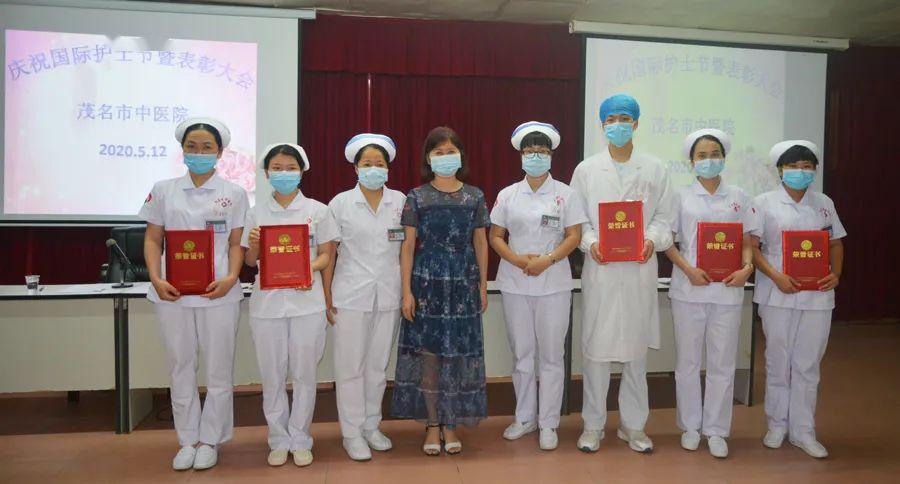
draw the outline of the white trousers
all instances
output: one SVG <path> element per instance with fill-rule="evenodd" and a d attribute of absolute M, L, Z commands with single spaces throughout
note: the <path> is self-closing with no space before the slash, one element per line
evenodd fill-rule
<path fill-rule="evenodd" d="M 310 430 L 316 399 L 316 370 L 324 352 L 326 329 L 325 311 L 316 314 L 287 318 L 250 318 L 250 325 L 263 384 L 263 410 L 268 426 L 268 443 L 271 450 L 309 450 L 314 445 Z M 288 377 L 292 383 L 293 401 L 289 407 L 286 386 Z"/>
<path fill-rule="evenodd" d="M 530 296 L 506 293 L 502 293 L 502 302 L 508 337 L 515 361 L 512 377 L 516 398 L 516 421 L 521 423 L 537 421 L 540 428 L 557 428 L 559 424 L 562 399 L 564 388 L 564 345 L 568 327 L 571 295 L 569 291 L 542 296 Z M 536 374 L 541 382 L 538 389 Z"/>
<path fill-rule="evenodd" d="M 623 369 L 618 398 L 621 426 L 630 430 L 643 430 L 645 426 L 649 413 L 648 390 L 646 376 L 646 357 L 636 360 L 623 363 Z M 606 424 L 607 414 L 606 402 L 610 379 L 611 363 L 594 361 L 586 358 L 583 361 L 583 402 L 582 415 L 585 430 L 603 430 Z"/>
<path fill-rule="evenodd" d="M 214 445 L 226 442 L 233 437 L 233 377 L 235 342 L 239 317 L 239 301 L 210 307 L 185 307 L 175 304 L 158 303 L 154 305 L 156 311 L 170 374 L 171 402 L 175 428 L 181 446 L 193 445 L 199 442 Z M 207 393 L 202 409 L 197 381 L 198 351 L 203 355 L 206 374 Z"/>
<path fill-rule="evenodd" d="M 338 308 L 333 326 L 334 360 L 337 405 L 341 430 L 344 438 L 360 438 L 363 431 L 378 430 L 382 417 L 382 401 L 386 385 L 386 372 L 400 319 L 400 309 L 377 311 L 377 298 L 371 311 L 360 311 Z"/>
<path fill-rule="evenodd" d="M 759 310 L 766 339 L 765 357 L 766 361 L 766 379 L 765 410 L 769 429 L 787 430 L 793 441 L 801 442 L 816 438 L 814 417 L 816 405 L 818 384 L 820 379 L 820 363 L 826 348 L 831 325 L 831 310 L 799 310 L 760 305 Z"/>
<path fill-rule="evenodd" d="M 676 352 L 676 366 L 675 371 L 678 426 L 685 431 L 697 431 L 706 436 L 728 437 L 731 429 L 735 372 L 742 306 L 686 302 L 672 299 L 671 304 L 674 321 Z M 701 391 L 700 373 L 704 346 L 706 355 L 705 396 Z"/>

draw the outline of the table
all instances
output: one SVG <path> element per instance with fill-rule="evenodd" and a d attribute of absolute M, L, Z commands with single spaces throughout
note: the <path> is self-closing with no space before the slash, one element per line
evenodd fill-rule
<path fill-rule="evenodd" d="M 128 433 L 152 408 L 151 389 L 168 387 L 168 374 L 152 304 L 145 298 L 149 283 L 135 283 L 132 288 L 112 289 L 112 284 L 46 285 L 36 294 L 29 293 L 23 285 L 0 286 L 0 392 L 107 390 L 114 387 L 116 396 L 115 427 L 117 433 Z M 508 345 L 499 292 L 491 281 L 489 285 L 489 307 L 484 319 L 486 369 L 488 377 L 503 377 L 511 375 L 512 355 Z M 752 327 L 753 312 L 749 297 L 745 296 L 735 384 L 735 398 L 742 403 L 751 404 L 754 341 Z M 667 294 L 669 280 L 661 279 L 658 286 L 660 310 L 662 348 L 648 355 L 647 373 L 673 372 L 674 368 L 674 334 Z M 260 381 L 248 325 L 247 299 L 242 302 L 235 360 L 235 384 L 252 384 Z M 581 372 L 580 318 L 580 281 L 575 281 L 566 346 L 566 390 L 564 394 L 564 412 L 568 410 L 570 379 Z M 320 381 L 334 381 L 330 335 L 318 373 Z M 393 350 L 388 375 L 392 377 L 396 352 Z M 249 296 L 249 285 L 244 285 L 245 296 Z M 197 379 L 202 383 L 202 370 Z"/>

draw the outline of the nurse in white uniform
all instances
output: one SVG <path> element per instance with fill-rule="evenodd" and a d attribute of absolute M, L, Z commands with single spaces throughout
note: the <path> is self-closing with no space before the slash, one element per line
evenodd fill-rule
<path fill-rule="evenodd" d="M 808 141 L 792 140 L 775 144 L 770 153 L 771 162 L 777 166 L 782 183 L 778 188 L 755 198 L 753 203 L 759 218 L 758 226 L 752 233 L 754 260 L 757 268 L 754 302 L 758 303 L 766 339 L 766 379 L 765 410 L 769 429 L 763 441 L 768 448 L 779 448 L 788 434 L 791 443 L 815 458 L 827 458 L 827 450 L 816 438 L 814 418 L 821 361 L 827 344 L 835 300 L 834 289 L 838 284 L 843 266 L 843 248 L 841 239 L 847 235 L 830 198 L 809 188 L 815 177 L 820 158 L 818 146 Z M 830 274 L 819 281 L 819 291 L 798 291 L 797 281 L 783 273 L 782 258 L 782 233 L 786 230 L 824 230 L 830 233 Z"/>
<path fill-rule="evenodd" d="M 379 429 L 382 416 L 382 401 L 386 383 L 386 371 L 400 319 L 400 302 L 401 296 L 399 256 L 405 232 L 399 222 L 406 199 L 404 194 L 386 187 L 390 165 L 396 155 L 395 145 L 389 137 L 379 134 L 363 133 L 351 138 L 345 148 L 345 158 L 354 166 L 358 181 L 357 186 L 336 196 L 329 204 L 329 210 L 339 230 L 337 256 L 323 274 L 329 321 L 332 325 L 337 404 L 344 449 L 353 460 L 371 460 L 371 449 L 384 452 L 392 448 L 392 442 Z"/>
<path fill-rule="evenodd" d="M 243 260 L 240 245 L 240 237 L 248 205 L 246 191 L 216 175 L 215 164 L 230 140 L 230 132 L 224 124 L 212 118 L 188 118 L 177 126 L 175 136 L 182 148 L 188 172 L 185 176 L 156 182 L 139 213 L 139 217 L 147 221 L 144 245 L 144 256 L 152 285 L 147 298 L 154 303 L 166 352 L 171 381 L 171 401 L 174 423 L 181 447 L 172 462 L 173 468 L 178 470 L 211 468 L 217 461 L 217 445 L 231 440 L 233 432 L 233 374 L 235 342 L 242 291 L 238 279 Z M 163 261 L 163 241 L 166 230 L 205 230 L 214 230 L 214 280 L 202 295 L 182 296 L 166 279 Z M 197 385 L 198 350 L 202 354 L 206 375 L 206 398 L 202 407 Z"/>
<path fill-rule="evenodd" d="M 674 222 L 672 228 L 678 247 L 672 246 L 665 253 L 674 264 L 669 294 L 673 312 L 677 359 L 675 368 L 678 425 L 684 432 L 681 438 L 682 448 L 693 451 L 698 448 L 702 434 L 707 437 L 710 454 L 719 458 L 727 457 L 728 449 L 726 439 L 730 433 L 732 414 L 733 388 L 740 320 L 745 284 L 753 270 L 750 231 L 754 229 L 756 220 L 749 197 L 737 186 L 724 183 L 720 174 L 725 166 L 725 158 L 731 146 L 728 134 L 716 129 L 701 129 L 692 133 L 684 140 L 683 151 L 697 176 L 693 183 L 677 192 L 674 198 Z M 741 246 L 743 265 L 720 282 L 713 282 L 706 272 L 697 267 L 697 231 L 699 222 L 741 223 L 744 234 Z M 705 397 L 701 394 L 700 371 L 704 346 L 706 355 L 706 374 Z"/>
<path fill-rule="evenodd" d="M 579 163 L 573 175 L 571 187 L 581 196 L 590 221 L 584 225 L 580 249 L 587 253 L 582 274 L 583 310 L 582 342 L 584 377 L 583 432 L 578 441 L 578 448 L 587 452 L 596 452 L 603 437 L 606 420 L 606 400 L 610 379 L 611 361 L 624 363 L 618 401 L 622 421 L 616 435 L 627 443 L 636 452 L 651 452 L 653 445 L 644 430 L 649 411 L 646 368 L 647 348 L 659 349 L 660 343 L 657 289 L 658 279 L 656 251 L 665 251 L 672 243 L 671 214 L 672 206 L 669 174 L 658 158 L 635 150 L 632 135 L 638 124 L 641 109 L 634 98 L 622 93 L 605 99 L 599 109 L 603 128 L 609 143 L 607 148 Z M 602 260 L 598 246 L 598 203 L 642 199 L 644 231 L 643 261 L 607 263 Z"/>
<path fill-rule="evenodd" d="M 304 196 L 299 189 L 301 178 L 309 172 L 310 164 L 303 148 L 294 144 L 284 143 L 269 146 L 263 153 L 261 165 L 273 190 L 271 197 L 262 197 L 248 213 L 241 244 L 245 249 L 245 263 L 252 267 L 257 266 L 260 252 L 260 226 L 302 224 L 309 225 L 309 247 L 313 286 L 308 289 L 261 289 L 258 275 L 250 299 L 250 325 L 263 385 L 263 408 L 268 427 L 269 465 L 276 466 L 284 464 L 290 451 L 297 466 L 308 466 L 313 460 L 310 429 L 316 398 L 316 369 L 324 350 L 326 335 L 325 301 L 321 271 L 328 265 L 331 241 L 337 238 L 337 229 L 324 204 Z M 289 407 L 285 384 L 288 379 L 292 382 L 293 402 Z"/>
<path fill-rule="evenodd" d="M 568 256 L 579 244 L 581 237 L 581 224 L 587 221 L 580 198 L 568 185 L 554 179 L 550 174 L 551 157 L 561 141 L 557 129 L 549 124 L 533 121 L 524 123 L 513 131 L 511 141 L 514 148 L 520 152 L 525 179 L 501 190 L 490 215 L 492 225 L 489 240 L 492 247 L 502 259 L 497 272 L 497 285 L 501 292 L 508 336 L 515 359 L 513 382 L 517 400 L 515 421 L 504 431 L 503 438 L 515 440 L 540 428 L 539 446 L 544 450 L 554 450 L 559 442 L 556 431 L 559 424 L 564 380 L 564 342 L 568 327 L 572 285 Z"/>

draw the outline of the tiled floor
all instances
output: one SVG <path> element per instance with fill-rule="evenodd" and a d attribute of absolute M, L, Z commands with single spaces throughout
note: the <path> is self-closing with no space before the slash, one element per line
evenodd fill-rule
<path fill-rule="evenodd" d="M 115 435 L 110 432 L 87 432 L 0 436 L 0 482 L 226 482 L 379 483 L 499 483 L 689 482 L 693 483 L 788 482 L 900 482 L 900 356 L 900 325 L 872 326 L 835 327 L 824 363 L 817 421 L 819 437 L 832 454 L 824 461 L 813 460 L 787 443 L 781 450 L 768 450 L 759 443 L 765 428 L 763 405 L 735 407 L 730 457 L 723 461 L 711 458 L 704 447 L 693 453 L 680 449 L 674 409 L 653 409 L 647 429 L 657 445 L 653 455 L 637 455 L 614 437 L 618 414 L 611 413 L 605 441 L 595 455 L 580 453 L 574 446 L 582 425 L 578 414 L 564 417 L 560 430 L 560 448 L 553 452 L 539 451 L 535 433 L 515 442 L 504 441 L 500 436 L 510 417 L 491 417 L 477 428 L 460 431 L 465 447 L 462 456 L 425 457 L 419 449 L 423 429 L 410 421 L 387 421 L 382 429 L 393 438 L 396 447 L 366 463 L 351 462 L 341 449 L 338 425 L 332 421 L 313 424 L 315 464 L 302 470 L 289 463 L 279 469 L 266 466 L 265 427 L 259 426 L 237 427 L 234 441 L 221 447 L 218 467 L 202 472 L 174 472 L 168 467 L 177 447 L 172 430 L 140 430 L 128 435 Z M 763 380 L 758 378 L 756 396 L 761 399 Z"/>

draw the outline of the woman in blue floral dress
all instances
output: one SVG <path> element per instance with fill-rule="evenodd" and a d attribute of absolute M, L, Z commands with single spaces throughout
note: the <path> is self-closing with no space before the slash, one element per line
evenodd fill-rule
<path fill-rule="evenodd" d="M 474 425 L 486 416 L 486 396 L 482 323 L 482 313 L 487 307 L 487 266 L 488 250 L 486 230 L 490 222 L 484 195 L 480 189 L 462 182 L 466 174 L 466 156 L 458 135 L 448 127 L 437 127 L 430 132 L 424 144 L 422 159 L 422 173 L 427 183 L 409 192 L 400 223 L 405 227 L 405 238 L 401 251 L 403 302 L 397 366 L 392 403 L 392 415 L 403 418 L 413 418 L 426 424 L 426 436 L 423 451 L 429 455 L 440 455 L 442 442 L 447 454 L 457 454 L 463 449 L 454 429 L 457 424 Z"/>

